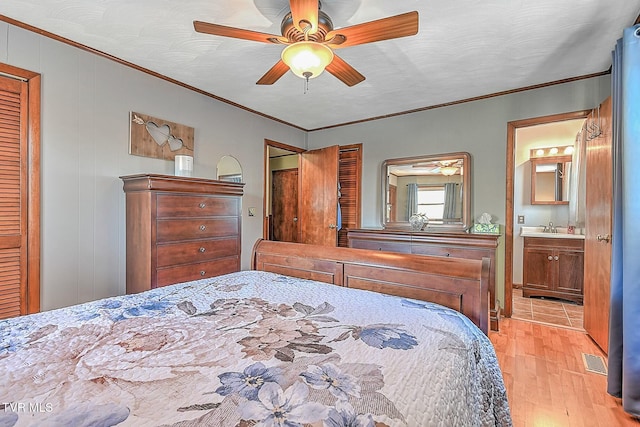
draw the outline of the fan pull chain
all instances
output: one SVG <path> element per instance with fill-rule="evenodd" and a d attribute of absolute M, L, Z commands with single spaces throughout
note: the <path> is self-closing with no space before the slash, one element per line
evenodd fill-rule
<path fill-rule="evenodd" d="M 304 94 L 307 94 L 308 92 L 309 82 L 309 78 L 311 75 L 311 73 L 310 72 L 306 72 L 302 74 L 305 78 L 304 83 Z"/>
<path fill-rule="evenodd" d="M 308 93 L 309 83 L 309 78 L 310 78 L 312 74 L 310 72 L 306 72 L 302 74 L 305 78 L 303 95 Z M 304 40 L 308 42 L 309 32 L 312 28 L 311 24 L 307 22 L 306 23 L 307 25 L 303 28 Z"/>

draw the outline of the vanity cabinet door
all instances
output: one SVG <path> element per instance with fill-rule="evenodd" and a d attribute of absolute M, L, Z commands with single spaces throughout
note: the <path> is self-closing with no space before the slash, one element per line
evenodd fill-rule
<path fill-rule="evenodd" d="M 527 297 L 540 294 L 534 291 L 551 291 L 553 289 L 554 277 L 554 269 L 555 265 L 553 260 L 553 256 L 550 250 L 546 249 L 540 249 L 532 248 L 524 250 L 524 263 L 525 267 L 523 279 L 523 295 Z M 533 290 L 534 292 L 529 292 Z"/>
<path fill-rule="evenodd" d="M 558 250 L 554 256 L 558 256 L 557 267 L 557 281 L 556 290 L 564 294 L 573 294 L 582 301 L 583 295 L 583 279 L 584 257 L 583 252 L 567 250 Z"/>
<path fill-rule="evenodd" d="M 525 237 L 524 249 L 523 296 L 527 297 L 536 296 L 544 296 L 560 298 L 576 302 L 581 304 L 583 300 L 583 269 L 584 263 L 583 240 L 544 238 L 531 238 Z"/>

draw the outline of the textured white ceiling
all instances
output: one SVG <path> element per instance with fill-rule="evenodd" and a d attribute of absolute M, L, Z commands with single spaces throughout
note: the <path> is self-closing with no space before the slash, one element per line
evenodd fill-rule
<path fill-rule="evenodd" d="M 322 0 L 322 8 L 339 28 L 415 10 L 420 14 L 420 29 L 416 36 L 345 48 L 338 54 L 366 77 L 364 82 L 349 88 L 327 72 L 309 82 L 309 92 L 305 94 L 303 81 L 289 72 L 272 86 L 259 86 L 254 83 L 280 58 L 281 46 L 200 34 L 194 31 L 192 21 L 198 20 L 280 35 L 280 21 L 288 9 L 288 0 L 1 0 L 0 14 L 109 54 L 261 113 L 308 130 L 356 121 L 604 71 L 611 66 L 611 51 L 624 28 L 632 24 L 640 12 L 640 0 L 350 0 Z"/>

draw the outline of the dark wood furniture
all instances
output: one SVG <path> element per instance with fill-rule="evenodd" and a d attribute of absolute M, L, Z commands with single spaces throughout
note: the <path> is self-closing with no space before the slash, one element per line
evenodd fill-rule
<path fill-rule="evenodd" d="M 127 265 L 126 280 L 126 293 L 134 293 L 162 286 L 220 275 L 240 270 L 241 234 L 241 199 L 244 184 L 196 178 L 149 174 L 121 176 L 126 194 L 126 261 Z"/>
<path fill-rule="evenodd" d="M 491 330 L 498 330 L 499 310 L 499 303 L 496 298 L 495 290 L 496 276 L 496 258 L 500 235 L 488 234 L 473 234 L 461 232 L 412 232 L 404 230 L 392 230 L 361 229 L 349 231 L 349 247 L 356 248 L 445 257 L 451 257 L 480 260 L 487 257 L 490 261 L 487 311 L 489 315 Z"/>
<path fill-rule="evenodd" d="M 488 330 L 488 295 L 490 268 L 490 261 L 487 257 L 480 260 L 463 259 L 451 257 L 447 258 L 336 247 L 331 247 L 282 242 L 259 240 L 253 247 L 253 269 L 271 272 L 343 286 L 434 302 L 454 309 L 466 315 L 486 334 Z"/>
<path fill-rule="evenodd" d="M 583 298 L 584 240 L 569 238 L 554 238 L 524 237 L 523 274 L 523 297 L 540 296 L 556 297 L 582 304 Z"/>

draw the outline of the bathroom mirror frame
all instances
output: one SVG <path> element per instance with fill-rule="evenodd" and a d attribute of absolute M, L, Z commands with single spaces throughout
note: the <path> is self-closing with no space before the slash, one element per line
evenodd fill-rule
<path fill-rule="evenodd" d="M 418 170 L 428 168 L 435 168 L 439 165 L 456 164 L 461 166 L 455 176 L 459 177 L 457 181 L 462 185 L 459 199 L 462 205 L 460 211 L 460 217 L 453 221 L 431 218 L 423 231 L 466 231 L 472 226 L 471 205 L 471 155 L 467 152 L 449 153 L 390 159 L 383 161 L 381 171 L 381 225 L 386 229 L 411 229 L 408 219 L 399 220 L 390 215 L 390 210 L 393 205 L 389 199 L 389 187 L 390 175 L 394 168 L 414 168 Z M 432 172 L 416 173 L 415 176 L 426 176 L 430 175 L 441 176 Z"/>
<path fill-rule="evenodd" d="M 536 158 L 531 158 L 531 205 L 569 205 L 568 197 L 569 183 L 567 172 L 567 165 L 572 162 L 572 155 L 564 155 L 562 156 L 552 156 Z M 539 183 L 538 166 L 545 165 L 556 165 L 556 169 L 554 175 L 553 183 L 544 187 L 553 186 L 543 193 L 553 193 L 553 201 L 549 197 L 543 198 Z"/>

